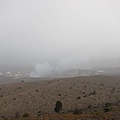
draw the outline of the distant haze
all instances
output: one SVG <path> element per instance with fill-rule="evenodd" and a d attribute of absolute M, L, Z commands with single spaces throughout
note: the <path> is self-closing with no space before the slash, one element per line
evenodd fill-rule
<path fill-rule="evenodd" d="M 86 68 L 111 67 L 120 67 L 120 0 L 0 0 L 0 66 L 30 66 L 39 65 L 34 69 L 38 68 L 39 70 L 39 66 L 45 66 L 45 71 L 48 66 L 49 69 L 58 68 Z"/>

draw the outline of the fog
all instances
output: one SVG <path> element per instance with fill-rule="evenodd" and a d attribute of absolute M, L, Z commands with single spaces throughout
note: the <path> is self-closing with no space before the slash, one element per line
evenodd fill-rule
<path fill-rule="evenodd" d="M 38 69 L 38 72 L 43 67 L 42 71 L 50 70 L 62 68 L 89 68 L 89 69 L 101 67 L 120 67 L 120 6 L 120 0 L 0 0 L 0 66 L 35 66 L 35 70 Z"/>

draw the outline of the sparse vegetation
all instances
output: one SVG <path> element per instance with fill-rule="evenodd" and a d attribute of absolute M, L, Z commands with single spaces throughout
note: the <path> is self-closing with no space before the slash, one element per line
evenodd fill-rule
<path fill-rule="evenodd" d="M 38 111 L 38 116 L 41 115 L 42 112 L 40 111 Z"/>
<path fill-rule="evenodd" d="M 114 91 L 115 89 L 116 88 L 111 89 Z"/>
<path fill-rule="evenodd" d="M 58 96 L 61 96 L 61 93 L 59 93 Z"/>
<path fill-rule="evenodd" d="M 77 97 L 75 98 L 77 99 L 81 99 L 81 97 L 79 96 Z"/>
<path fill-rule="evenodd" d="M 111 103 L 105 103 L 105 106 L 103 110 L 105 111 L 103 112 L 110 112 L 112 110 Z"/>
<path fill-rule="evenodd" d="M 34 91 L 39 92 L 39 90 L 37 89 Z"/>
<path fill-rule="evenodd" d="M 87 97 L 87 94 L 86 94 L 82 97 Z"/>
<path fill-rule="evenodd" d="M 96 91 L 94 91 L 90 93 L 89 96 L 94 95 L 96 95 Z"/>
<path fill-rule="evenodd" d="M 16 100 L 16 98 L 13 98 L 13 100 Z"/>
<path fill-rule="evenodd" d="M 49 117 L 52 116 L 56 116 L 55 120 L 56 119 L 61 120 L 65 118 L 60 118 L 57 116 L 63 116 L 63 115 L 67 116 L 65 119 L 69 118 L 68 116 L 74 116 L 75 119 L 71 119 L 72 117 L 68 120 L 73 120 L 81 118 L 82 120 L 81 116 L 90 116 L 88 115 L 94 116 L 90 119 L 92 120 L 93 118 L 98 120 L 98 118 L 102 120 L 103 119 L 102 114 L 103 116 L 107 115 L 111 115 L 117 111 L 119 112 L 120 108 L 119 89 L 120 89 L 119 85 L 115 86 L 117 84 L 115 83 L 103 83 L 106 85 L 102 86 L 98 86 L 101 82 L 101 81 L 97 83 L 96 80 L 92 81 L 92 79 L 89 83 L 89 87 L 87 80 L 78 80 L 79 78 L 73 79 L 75 78 L 69 79 L 71 80 L 67 79 L 66 81 L 62 80 L 58 81 L 57 80 L 45 81 L 22 83 L 18 83 L 14 85 L 12 84 L 2 86 L 1 85 L 2 89 L 0 92 L 1 96 L 1 102 L 0 113 L 6 118 L 9 116 L 5 113 L 10 113 L 8 114 L 15 117 L 14 120 L 29 120 L 30 118 L 35 116 L 35 119 L 49 119 L 53 120 L 53 117 Z M 111 94 L 111 91 L 114 91 L 114 94 Z M 29 115 L 25 115 L 28 111 Z M 82 118 L 88 120 L 86 119 L 88 118 L 84 117 Z M 20 111 L 15 113 L 14 111 Z M 78 81 L 79 82 L 77 84 L 76 81 Z M 62 110 L 62 106 L 63 108 L 65 110 Z M 61 114 L 56 114 L 56 113 L 60 113 Z M 70 91 L 70 87 L 72 87 L 71 89 Z M 50 84 L 47 83 L 50 82 Z M 76 84 L 76 86 L 73 85 Z M 101 88 L 103 89 L 98 89 Z M 55 113 L 52 112 L 54 111 Z M 81 117 L 76 117 L 79 116 Z"/>
<path fill-rule="evenodd" d="M 90 109 L 92 106 L 93 105 L 88 105 L 88 109 Z"/>
<path fill-rule="evenodd" d="M 71 87 L 68 89 L 72 89 L 72 85 Z"/>
<path fill-rule="evenodd" d="M 73 110 L 73 114 L 82 114 L 82 110 L 77 108 Z"/>
<path fill-rule="evenodd" d="M 29 113 L 24 113 L 23 116 L 23 118 L 26 118 L 30 116 Z"/>
<path fill-rule="evenodd" d="M 61 109 L 62 111 L 62 102 L 61 101 L 57 101 L 55 105 L 54 111 L 58 113 L 58 111 L 59 113 Z"/>
<path fill-rule="evenodd" d="M 20 82 L 24 82 L 24 80 L 23 80 Z"/>
<path fill-rule="evenodd" d="M 100 111 L 96 110 L 94 111 L 94 115 L 98 117 L 99 116 L 99 112 Z"/>

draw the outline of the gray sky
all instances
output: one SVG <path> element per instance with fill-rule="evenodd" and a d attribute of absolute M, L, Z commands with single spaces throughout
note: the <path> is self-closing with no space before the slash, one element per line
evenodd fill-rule
<path fill-rule="evenodd" d="M 87 68 L 97 67 L 101 65 L 116 65 L 120 63 L 120 0 L 0 0 L 0 65 L 33 65 L 37 63 L 47 63 L 54 64 L 52 63 L 58 64 L 62 66 L 69 67 L 76 67 Z"/>

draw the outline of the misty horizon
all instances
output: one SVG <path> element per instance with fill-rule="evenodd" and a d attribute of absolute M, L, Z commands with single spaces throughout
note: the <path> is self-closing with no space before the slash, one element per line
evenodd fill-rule
<path fill-rule="evenodd" d="M 91 0 L 92 1 L 86 0 L 62 0 L 58 1 L 52 0 L 51 1 L 45 0 L 34 0 L 36 1 L 29 0 L 25 1 L 17 0 L 1 0 L 0 3 L 0 62 L 0 66 L 4 68 L 17 67 L 21 67 L 30 66 L 35 69 L 36 65 L 41 65 L 47 64 L 50 69 L 84 69 L 91 69 L 105 67 L 120 67 L 120 46 L 119 48 L 120 40 L 119 42 L 120 36 L 120 17 L 119 13 L 120 11 L 119 4 L 120 6 L 120 1 L 116 0 L 115 1 L 109 0 L 95 0 L 97 1 Z"/>

